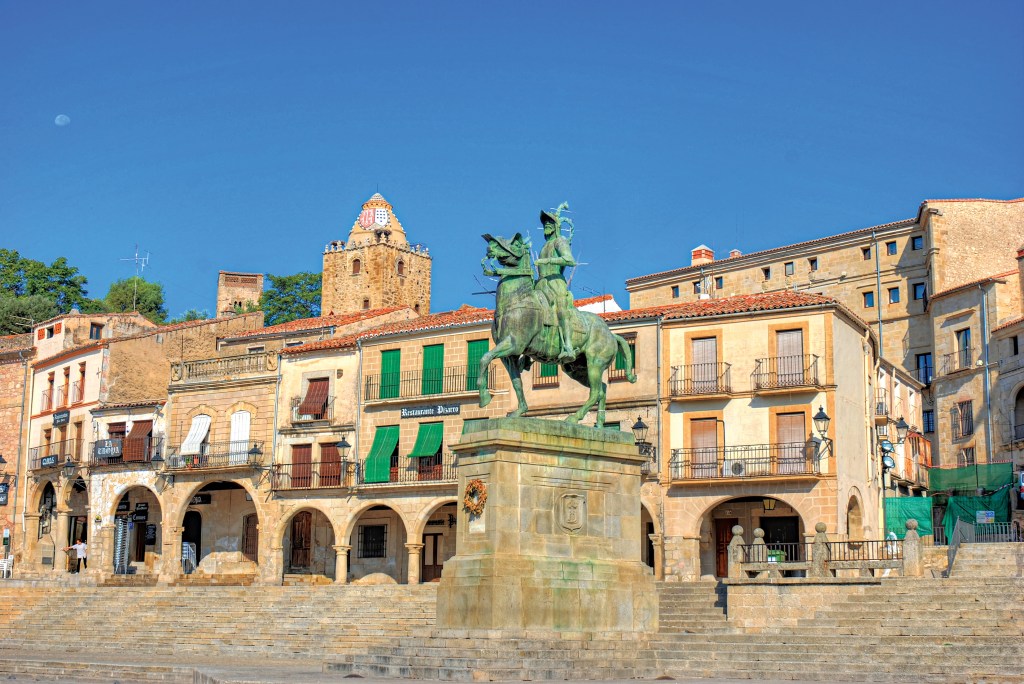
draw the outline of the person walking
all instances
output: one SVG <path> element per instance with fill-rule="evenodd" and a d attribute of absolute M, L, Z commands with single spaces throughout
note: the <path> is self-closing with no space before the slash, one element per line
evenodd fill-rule
<path fill-rule="evenodd" d="M 87 569 L 87 558 L 88 554 L 87 550 L 87 546 L 79 537 L 74 544 L 65 548 L 64 551 L 74 550 L 77 558 L 77 563 L 74 570 L 71 572 L 78 573 L 83 568 Z"/>

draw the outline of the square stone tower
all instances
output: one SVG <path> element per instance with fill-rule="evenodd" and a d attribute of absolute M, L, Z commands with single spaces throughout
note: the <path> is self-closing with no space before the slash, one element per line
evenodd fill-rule
<path fill-rule="evenodd" d="M 429 313 L 431 285 L 431 260 L 426 247 L 409 243 L 404 230 L 387 201 L 378 192 L 362 205 L 362 211 L 350 230 L 348 241 L 334 241 L 326 246 L 323 256 L 321 309 L 324 315 L 345 313 L 396 306 L 409 306 L 422 315 Z"/>
<path fill-rule="evenodd" d="M 261 273 L 247 273 L 220 271 L 218 281 L 216 316 L 224 316 L 234 314 L 237 307 L 244 309 L 248 303 L 258 304 L 263 290 L 265 276 Z"/>

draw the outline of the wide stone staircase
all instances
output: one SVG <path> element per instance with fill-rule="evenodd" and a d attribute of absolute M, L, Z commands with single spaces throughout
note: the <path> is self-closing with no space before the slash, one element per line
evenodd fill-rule
<path fill-rule="evenodd" d="M 710 582 L 659 585 L 662 631 L 645 635 L 528 632 L 477 632 L 435 629 L 436 585 L 234 587 L 52 586 L 0 581 L 0 605 L 8 607 L 0 617 L 0 679 L 13 675 L 82 681 L 199 681 L 185 665 L 303 668 L 322 673 L 323 682 L 350 675 L 453 680 L 535 680 L 724 677 L 742 679 L 905 682 L 1024 682 L 1024 625 L 1019 608 L 1024 579 L 955 577 L 944 579 L 888 578 L 876 584 L 822 586 L 827 595 L 818 610 L 780 624 L 767 623 L 756 631 L 734 628 L 727 619 L 726 586 Z M 201 681 L 244 681 L 208 678 Z"/>
<path fill-rule="evenodd" d="M 1011 577 L 1024 577 L 1024 543 L 997 543 L 963 544 L 958 549 L 950 575 L 956 577 L 1000 576 Z"/>

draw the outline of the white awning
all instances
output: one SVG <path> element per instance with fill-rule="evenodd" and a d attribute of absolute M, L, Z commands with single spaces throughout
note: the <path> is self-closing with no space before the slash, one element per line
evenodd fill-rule
<path fill-rule="evenodd" d="M 194 417 L 191 424 L 190 429 L 179 451 L 179 455 L 196 455 L 200 454 L 201 443 L 205 440 L 209 430 L 211 422 L 211 418 L 209 415 L 201 414 Z"/>

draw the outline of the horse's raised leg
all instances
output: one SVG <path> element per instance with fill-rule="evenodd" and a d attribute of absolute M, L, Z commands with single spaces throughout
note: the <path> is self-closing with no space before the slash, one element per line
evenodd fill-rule
<path fill-rule="evenodd" d="M 507 337 L 496 344 L 494 348 L 485 353 L 480 360 L 479 372 L 477 380 L 477 388 L 480 396 L 479 405 L 482 408 L 487 406 L 492 399 L 492 397 L 487 387 L 487 373 L 489 365 L 495 358 L 501 358 L 504 364 L 506 358 L 512 351 L 515 346 L 511 337 Z"/>
<path fill-rule="evenodd" d="M 587 369 L 590 392 L 587 400 L 576 413 L 571 415 L 567 418 L 567 422 L 577 423 L 584 418 L 591 408 L 600 401 L 603 406 L 605 400 L 606 392 L 606 387 L 603 381 L 603 374 L 609 363 L 601 364 L 600 362 L 589 360 Z"/>
<path fill-rule="evenodd" d="M 517 408 L 507 414 L 508 417 L 519 417 L 525 414 L 528 408 L 523 391 L 522 381 L 523 357 L 520 356 L 504 357 L 502 361 L 505 366 L 511 380 L 511 383 L 516 395 L 518 403 Z"/>

